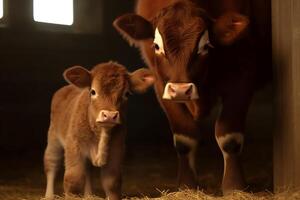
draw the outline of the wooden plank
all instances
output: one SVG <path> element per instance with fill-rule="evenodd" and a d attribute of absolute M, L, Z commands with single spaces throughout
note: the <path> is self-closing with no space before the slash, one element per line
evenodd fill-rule
<path fill-rule="evenodd" d="M 286 188 L 291 188 L 300 187 L 300 12 L 300 1 L 296 0 L 272 0 L 273 49 L 273 57 L 275 77 L 277 85 L 277 96 L 275 104 L 277 111 L 277 126 L 274 130 L 274 190 L 280 190 Z"/>

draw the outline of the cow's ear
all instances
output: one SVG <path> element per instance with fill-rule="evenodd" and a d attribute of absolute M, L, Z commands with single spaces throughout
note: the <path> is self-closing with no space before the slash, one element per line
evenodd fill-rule
<path fill-rule="evenodd" d="M 137 93 L 142 93 L 146 92 L 146 90 L 154 84 L 155 80 L 155 78 L 151 70 L 145 68 L 141 68 L 129 74 L 130 87 L 130 91 Z"/>
<path fill-rule="evenodd" d="M 248 25 L 249 25 L 249 21 L 248 17 L 237 13 L 226 13 L 215 20 L 215 21 L 212 28 L 213 28 L 213 32 L 214 42 L 221 45 L 230 45 L 244 36 L 247 31 Z"/>
<path fill-rule="evenodd" d="M 89 87 L 90 87 L 91 83 L 91 76 L 90 72 L 86 69 L 80 66 L 74 66 L 65 70 L 63 74 L 64 79 L 69 83 L 74 85 L 80 88 Z"/>
<path fill-rule="evenodd" d="M 120 33 L 122 35 L 128 40 L 130 44 L 136 44 L 138 41 L 147 39 L 152 38 L 154 37 L 154 33 L 153 28 L 151 23 L 142 17 L 138 15 L 134 14 L 126 14 L 121 16 L 114 20 L 113 25 Z"/>

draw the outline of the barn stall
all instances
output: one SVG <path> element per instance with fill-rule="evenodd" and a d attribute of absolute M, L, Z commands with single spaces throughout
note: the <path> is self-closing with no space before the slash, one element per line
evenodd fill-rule
<path fill-rule="evenodd" d="M 132 71 L 144 64 L 140 58 L 138 51 L 128 47 L 127 45 L 111 26 L 112 22 L 117 16 L 133 10 L 134 2 L 83 0 L 68 1 L 73 4 L 73 25 L 63 25 L 39 22 L 45 20 L 34 16 L 34 1 L 3 0 L 3 15 L 0 20 L 1 68 L 0 79 L 1 91 L 0 108 L 1 112 L 0 121 L 0 157 L 1 161 L 0 172 L 0 199 L 40 199 L 45 193 L 45 176 L 43 170 L 43 154 L 46 144 L 47 131 L 49 123 L 49 113 L 51 97 L 54 91 L 66 84 L 62 77 L 62 72 L 68 67 L 75 65 L 90 67 L 98 63 L 110 60 L 115 60 L 125 65 Z M 223 198 L 236 199 L 274 198 L 272 191 L 279 192 L 274 199 L 298 198 L 299 194 L 293 191 L 300 185 L 300 163 L 298 126 L 300 108 L 297 102 L 299 101 L 299 55 L 299 14 L 300 4 L 295 0 L 284 1 L 272 0 L 274 71 L 274 81 L 269 84 L 255 96 L 248 115 L 246 141 L 242 159 L 247 183 L 252 194 L 238 192 Z M 163 196 L 162 199 L 201 199 L 220 198 L 220 187 L 222 175 L 222 158 L 213 136 L 213 122 L 218 112 L 218 107 L 207 121 L 203 131 L 203 138 L 199 144 L 198 163 L 200 188 L 204 192 L 183 191 L 176 194 L 176 179 L 177 159 L 167 121 L 155 98 L 153 91 L 149 91 L 146 95 L 130 97 L 127 145 L 127 149 L 124 167 L 123 189 L 124 197 L 132 198 L 155 197 Z M 103 197 L 99 179 L 99 170 L 93 169 L 93 188 L 97 196 Z M 62 195 L 62 170 L 57 180 L 56 189 L 58 195 Z M 60 11 L 55 7 L 52 13 Z M 72 22 L 68 21 L 62 23 L 70 24 Z"/>

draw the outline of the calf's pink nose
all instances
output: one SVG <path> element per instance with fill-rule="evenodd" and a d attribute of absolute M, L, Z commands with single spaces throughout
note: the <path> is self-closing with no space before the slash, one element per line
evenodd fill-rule
<path fill-rule="evenodd" d="M 118 111 L 111 111 L 105 110 L 101 110 L 98 117 L 96 121 L 102 123 L 108 123 L 119 124 L 120 122 L 120 115 Z"/>
<path fill-rule="evenodd" d="M 175 100 L 180 101 L 186 101 L 195 99 L 199 98 L 196 86 L 192 83 L 167 83 L 167 86 L 166 84 L 164 92 L 163 96 L 163 99 Z"/>

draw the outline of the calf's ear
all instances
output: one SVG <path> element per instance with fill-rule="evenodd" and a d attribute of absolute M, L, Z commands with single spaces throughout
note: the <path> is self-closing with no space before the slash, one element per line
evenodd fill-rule
<path fill-rule="evenodd" d="M 214 41 L 221 45 L 230 45 L 232 44 L 243 37 L 247 31 L 248 25 L 249 25 L 249 21 L 248 17 L 237 13 L 226 13 L 215 20 L 213 27 L 213 31 Z"/>
<path fill-rule="evenodd" d="M 152 38 L 154 37 L 154 33 L 152 25 L 149 21 L 145 19 L 141 16 L 131 13 L 130 14 L 126 14 L 121 16 L 114 20 L 113 25 L 120 34 L 126 39 L 127 39 L 130 44 L 136 44 L 138 41 L 147 39 Z"/>
<path fill-rule="evenodd" d="M 91 76 L 90 72 L 86 69 L 80 66 L 74 66 L 65 70 L 63 74 L 64 79 L 69 83 L 74 85 L 80 88 L 89 87 L 90 87 L 91 83 Z"/>
<path fill-rule="evenodd" d="M 137 93 L 142 93 L 146 92 L 146 90 L 154 84 L 155 80 L 155 78 L 151 70 L 145 68 L 141 68 L 129 74 L 130 82 L 130 91 Z"/>

